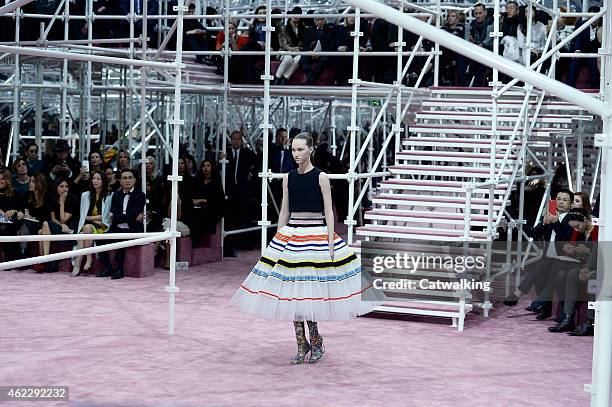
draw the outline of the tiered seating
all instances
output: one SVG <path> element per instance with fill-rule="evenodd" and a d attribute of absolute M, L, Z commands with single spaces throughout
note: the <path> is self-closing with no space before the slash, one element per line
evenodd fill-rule
<path fill-rule="evenodd" d="M 492 109 L 490 89 L 431 88 L 433 97 L 422 102 L 421 109 L 415 112 L 394 164 L 387 168 L 393 176 L 379 183 L 377 194 L 372 198 L 373 209 L 364 214 L 367 225 L 357 228 L 356 234 L 369 243 L 361 242 L 363 248 L 370 248 L 373 243 L 379 252 L 405 251 L 420 255 L 419 247 L 423 241 L 430 242 L 427 248 L 453 246 L 453 242 L 480 242 L 482 248 L 486 248 L 487 242 L 496 238 L 497 221 L 508 202 L 511 185 L 499 181 L 493 188 L 477 185 L 491 181 L 491 171 L 509 181 L 514 171 L 524 164 L 519 156 L 521 146 L 522 122 L 519 126 L 516 138 L 511 138 L 523 100 L 523 92 L 511 91 L 498 99 L 498 124 L 496 134 L 492 130 Z M 382 311 L 451 317 L 461 331 L 466 313 L 472 309 L 472 297 L 482 298 L 485 315 L 490 307 L 489 296 L 481 293 L 475 296 L 468 292 L 443 292 L 428 290 L 410 290 L 400 294 L 403 303 L 389 302 L 378 309 Z M 546 98 L 542 104 L 534 127 L 529 136 L 529 147 L 546 151 L 554 137 L 570 137 L 577 121 L 585 121 L 592 118 L 575 106 L 552 98 Z M 417 274 L 402 270 L 394 270 L 382 275 L 391 279 L 406 278 L 426 278 L 453 281 L 457 276 L 447 271 L 418 270 Z M 529 99 L 528 112 L 531 118 L 537 105 L 537 94 Z M 469 213 L 466 213 L 468 193 L 467 187 L 471 187 Z M 495 159 L 491 163 L 491 150 L 495 144 Z M 491 221 L 493 228 L 487 234 L 487 227 Z M 499 262 L 489 265 L 500 267 Z M 489 269 L 490 276 L 496 271 Z"/>

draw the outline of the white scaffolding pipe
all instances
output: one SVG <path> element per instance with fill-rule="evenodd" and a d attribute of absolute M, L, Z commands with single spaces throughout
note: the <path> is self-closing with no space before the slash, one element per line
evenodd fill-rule
<path fill-rule="evenodd" d="M 174 66 L 176 67 L 176 78 L 174 98 L 174 116 L 172 122 L 173 126 L 173 145 L 172 176 L 170 177 L 172 198 L 170 222 L 170 230 L 173 236 L 170 242 L 170 262 L 169 283 L 165 290 L 169 293 L 169 308 L 168 335 L 174 335 L 174 318 L 175 294 L 180 291 L 176 285 L 176 251 L 177 247 L 176 236 L 177 216 L 178 194 L 178 183 L 181 179 L 178 174 L 179 141 L 182 122 L 181 117 L 181 95 L 182 73 L 182 56 L 183 34 L 183 15 L 187 9 L 184 5 L 184 0 L 178 0 L 178 17 L 176 27 L 176 57 Z"/>
<path fill-rule="evenodd" d="M 456 36 L 434 27 L 388 6 L 372 0 L 343 0 L 348 4 L 365 9 L 390 22 L 416 34 L 421 35 L 430 40 L 438 43 L 442 46 L 473 60 L 477 60 L 482 64 L 492 68 L 496 68 L 505 74 L 536 86 L 564 100 L 585 108 L 603 117 L 607 117 L 611 114 L 605 107 L 604 103 L 588 94 L 540 74 L 534 72 L 523 66 L 484 49 L 467 41 L 458 41 Z"/>
<path fill-rule="evenodd" d="M 141 158 L 140 162 L 141 174 L 141 190 L 146 193 L 146 184 L 147 180 L 146 171 L 146 158 L 148 150 L 147 125 L 146 92 L 147 78 L 148 72 L 146 67 L 141 68 L 140 82 L 141 86 L 140 107 L 140 131 L 141 141 L 140 145 L 141 149 Z M 142 51 L 142 58 L 146 61 L 147 55 L 147 22 L 148 0 L 143 0 L 143 17 L 141 41 Z M 144 230 L 146 233 L 147 223 L 144 221 Z M 146 208 L 147 204 L 145 200 L 145 207 L 144 212 L 147 213 Z M 134 150 L 130 149 L 130 154 Z M 133 83 L 129 85 L 132 87 Z"/>
<path fill-rule="evenodd" d="M 23 6 L 33 1 L 34 0 L 16 0 L 4 6 L 0 7 L 0 16 L 10 13 Z"/>

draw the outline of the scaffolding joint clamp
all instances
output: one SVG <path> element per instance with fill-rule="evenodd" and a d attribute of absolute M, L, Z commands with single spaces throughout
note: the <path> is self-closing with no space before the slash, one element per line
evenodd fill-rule
<path fill-rule="evenodd" d="M 178 6 L 173 6 L 173 11 L 177 11 L 178 12 L 179 10 L 183 12 L 187 12 L 188 10 L 188 8 L 187 7 L 183 5 L 184 6 L 180 6 L 176 5 Z"/>
<path fill-rule="evenodd" d="M 597 301 L 589 301 L 588 304 L 588 309 L 595 310 L 599 310 L 599 305 Z"/>
<path fill-rule="evenodd" d="M 271 178 L 270 175 L 273 174 L 272 170 L 270 169 L 266 170 L 268 171 L 263 172 L 259 172 L 258 175 L 261 178 L 267 178 L 265 179 Z"/>
<path fill-rule="evenodd" d="M 184 125 L 185 121 L 183 120 L 169 120 L 168 123 L 174 125 Z"/>
<path fill-rule="evenodd" d="M 348 226 L 353 226 L 357 225 L 357 221 L 355 220 L 350 220 L 348 219 L 343 222 L 343 223 L 347 225 Z"/>
<path fill-rule="evenodd" d="M 263 221 L 263 220 L 259 221 L 258 220 L 258 225 L 261 226 L 271 226 L 271 222 L 267 220 Z"/>
<path fill-rule="evenodd" d="M 176 293 L 180 292 L 180 291 L 179 287 L 175 286 L 167 286 L 163 289 L 167 292 L 170 293 Z"/>
<path fill-rule="evenodd" d="M 601 148 L 610 147 L 610 142 L 607 135 L 603 133 L 598 133 L 594 135 L 594 146 L 597 147 Z"/>
<path fill-rule="evenodd" d="M 265 32 L 273 32 L 275 31 L 275 27 L 271 26 L 270 27 L 264 26 L 263 28 L 262 26 L 262 31 Z"/>
<path fill-rule="evenodd" d="M 468 191 L 472 191 L 477 188 L 475 182 L 467 182 L 463 184 L 463 188 L 466 192 Z"/>
<path fill-rule="evenodd" d="M 361 84 L 362 80 L 358 78 L 356 79 L 351 78 L 347 80 L 349 81 L 348 82 L 352 84 L 357 84 L 359 86 Z"/>
<path fill-rule="evenodd" d="M 259 124 L 259 129 L 273 129 L 273 128 L 272 124 L 261 124 L 260 126 Z"/>
<path fill-rule="evenodd" d="M 597 53 L 597 54 L 602 55 L 608 55 L 612 54 L 612 48 L 598 48 Z"/>
<path fill-rule="evenodd" d="M 504 36 L 503 33 L 504 32 L 497 31 L 496 32 L 492 32 L 490 33 L 490 37 L 495 38 L 495 37 L 502 38 Z"/>
<path fill-rule="evenodd" d="M 274 77 L 273 75 L 261 75 L 260 78 L 262 80 L 267 80 L 271 81 L 275 78 Z"/>
<path fill-rule="evenodd" d="M 360 37 L 364 35 L 364 33 L 360 31 L 358 32 L 355 31 L 351 31 L 350 34 L 350 36 L 355 37 L 353 36 L 358 36 Z"/>
<path fill-rule="evenodd" d="M 359 131 L 360 129 L 360 127 L 358 126 L 347 126 L 347 131 Z"/>
<path fill-rule="evenodd" d="M 176 176 L 172 175 L 168 175 L 167 178 L 168 181 L 175 182 L 173 181 L 179 182 L 183 180 L 183 177 L 179 175 Z"/>
<path fill-rule="evenodd" d="M 404 131 L 404 128 L 397 124 L 393 124 L 392 127 L 392 131 L 396 133 L 400 133 Z"/>

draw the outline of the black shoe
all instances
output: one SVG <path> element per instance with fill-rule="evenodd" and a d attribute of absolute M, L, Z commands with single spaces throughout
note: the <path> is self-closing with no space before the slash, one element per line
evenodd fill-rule
<path fill-rule="evenodd" d="M 552 306 L 550 303 L 546 303 L 549 304 L 539 308 L 539 312 L 537 314 L 536 319 L 539 320 L 544 320 L 550 318 L 552 315 Z"/>
<path fill-rule="evenodd" d="M 568 332 L 568 335 L 573 336 L 593 336 L 594 334 L 594 326 L 592 322 L 587 322 L 587 323 L 580 325 L 572 332 Z"/>
<path fill-rule="evenodd" d="M 57 261 L 53 261 L 49 263 L 45 271 L 43 272 L 48 273 L 52 273 L 59 272 L 58 262 Z"/>
<path fill-rule="evenodd" d="M 228 249 L 230 250 L 226 250 L 224 254 L 224 257 L 237 257 L 237 253 L 236 250 L 232 249 Z"/>
<path fill-rule="evenodd" d="M 535 312 L 535 311 L 532 307 L 531 305 L 528 306 L 523 309 L 530 312 Z"/>
<path fill-rule="evenodd" d="M 124 273 L 122 269 L 117 269 L 117 271 L 112 275 L 111 279 L 120 279 L 124 278 Z"/>
<path fill-rule="evenodd" d="M 550 332 L 568 332 L 573 331 L 575 327 L 574 328 L 573 316 L 569 315 L 563 315 L 563 318 L 561 322 L 560 321 L 557 325 L 548 328 L 549 333 Z"/>
<path fill-rule="evenodd" d="M 552 320 L 555 322 L 558 324 L 559 324 L 563 321 L 565 316 L 563 312 L 559 314 L 555 316 L 556 317 Z"/>
<path fill-rule="evenodd" d="M 98 273 L 97 276 L 98 277 L 109 277 L 113 275 L 114 273 L 112 267 L 108 266 L 106 267 L 105 267 L 103 271 Z"/>
<path fill-rule="evenodd" d="M 519 299 L 514 293 L 509 295 L 503 299 L 503 304 L 507 306 L 513 306 L 517 305 Z"/>

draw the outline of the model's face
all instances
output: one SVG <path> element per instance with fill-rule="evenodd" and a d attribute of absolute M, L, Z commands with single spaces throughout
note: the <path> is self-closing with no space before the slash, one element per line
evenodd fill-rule
<path fill-rule="evenodd" d="M 101 164 L 101 156 L 97 153 L 92 153 L 90 156 L 90 164 L 97 167 L 98 166 Z"/>
<path fill-rule="evenodd" d="M 473 12 L 474 14 L 475 20 L 480 23 L 485 21 L 486 17 L 486 11 L 484 7 L 476 7 Z"/>
<path fill-rule="evenodd" d="M 28 170 L 26 162 L 23 160 L 19 160 L 15 162 L 15 170 L 17 175 L 22 175 L 27 174 Z"/>
<path fill-rule="evenodd" d="M 557 207 L 557 209 L 559 213 L 563 213 L 568 212 L 570 208 L 572 203 L 571 197 L 567 193 L 559 192 L 556 197 Z"/>
<path fill-rule="evenodd" d="M 26 152 L 27 157 L 29 160 L 33 160 L 37 159 L 38 151 L 38 147 L 34 145 L 28 148 Z"/>
<path fill-rule="evenodd" d="M 92 184 L 95 189 L 100 189 L 102 186 L 102 179 L 100 175 L 101 174 L 95 173 L 92 178 Z"/>
<path fill-rule="evenodd" d="M 518 8 L 516 4 L 512 3 L 508 4 L 507 3 L 506 8 L 507 16 L 511 18 L 517 15 L 518 13 Z"/>
<path fill-rule="evenodd" d="M 587 222 L 582 222 L 575 220 L 571 220 L 573 221 L 569 221 L 569 225 L 577 232 L 582 233 L 584 233 L 587 227 Z"/>
<path fill-rule="evenodd" d="M 69 187 L 67 182 L 66 181 L 62 181 L 57 187 L 57 192 L 60 196 L 69 192 Z"/>
<path fill-rule="evenodd" d="M 293 140 L 292 145 L 292 153 L 295 160 L 298 165 L 305 163 L 309 161 L 312 150 L 312 148 L 307 146 L 306 142 L 301 139 L 296 139 L 298 140 Z"/>
<path fill-rule="evenodd" d="M 579 195 L 575 195 L 574 198 L 572 205 L 572 209 L 577 208 L 583 208 L 583 206 L 582 197 Z"/>
<path fill-rule="evenodd" d="M 129 191 L 130 190 L 134 187 L 135 182 L 135 178 L 133 173 L 129 172 L 124 172 L 121 176 L 121 181 L 120 179 L 122 189 L 125 191 Z"/>

